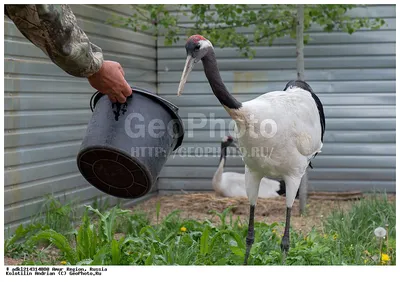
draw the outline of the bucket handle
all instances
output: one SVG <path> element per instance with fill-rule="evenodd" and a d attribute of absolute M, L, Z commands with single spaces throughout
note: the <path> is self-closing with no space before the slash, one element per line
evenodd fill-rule
<path fill-rule="evenodd" d="M 91 97 L 90 102 L 90 108 L 92 112 L 94 111 L 94 107 L 93 102 L 94 97 L 100 92 L 99 91 L 95 92 Z"/>
<path fill-rule="evenodd" d="M 91 96 L 90 103 L 90 108 L 93 113 L 94 111 L 94 109 L 96 102 L 93 102 L 95 97 L 98 95 L 96 94 L 106 95 L 102 93 L 101 93 L 98 91 L 96 92 Z M 127 99 L 132 98 L 132 96 L 128 96 Z M 114 103 L 112 104 L 118 104 L 118 102 Z"/>
<path fill-rule="evenodd" d="M 157 95 L 155 95 L 143 89 L 131 87 L 133 92 L 136 91 L 140 92 L 144 92 L 151 95 L 169 105 L 170 108 L 176 112 L 180 109 L 169 101 Z M 101 92 L 97 91 L 92 96 L 90 100 L 90 108 L 93 113 L 95 105 L 93 102 L 95 96 Z M 132 96 L 127 97 L 130 98 L 132 98 Z"/>

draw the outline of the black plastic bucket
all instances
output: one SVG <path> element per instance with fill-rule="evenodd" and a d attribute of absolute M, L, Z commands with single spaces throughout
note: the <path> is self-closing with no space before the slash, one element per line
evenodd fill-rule
<path fill-rule="evenodd" d="M 138 198 L 148 193 L 154 184 L 169 155 L 181 145 L 184 135 L 184 129 L 182 121 L 178 114 L 178 107 L 164 99 L 148 91 L 137 88 L 132 88 L 133 93 L 127 100 L 125 104 L 113 104 L 106 95 L 96 92 L 92 98 L 94 102 L 91 106 L 93 113 L 90 121 L 77 158 L 77 164 L 80 172 L 89 183 L 98 189 L 113 196 L 121 198 Z"/>

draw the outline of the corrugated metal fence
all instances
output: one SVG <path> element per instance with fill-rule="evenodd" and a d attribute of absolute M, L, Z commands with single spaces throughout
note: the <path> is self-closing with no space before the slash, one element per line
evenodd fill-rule
<path fill-rule="evenodd" d="M 5 17 L 5 145 L 5 214 L 5 224 L 11 231 L 18 225 L 37 213 L 43 202 L 43 196 L 48 193 L 65 200 L 78 199 L 80 204 L 91 203 L 97 197 L 104 200 L 107 196 L 88 184 L 79 173 L 76 164 L 76 157 L 91 114 L 89 103 L 90 97 L 95 91 L 85 79 L 80 79 L 69 76 L 50 61 L 42 51 L 26 40 L 9 19 Z M 72 8 L 79 21 L 80 25 L 92 41 L 103 49 L 105 59 L 118 61 L 124 68 L 128 82 L 156 92 L 156 42 L 151 35 L 137 33 L 121 28 L 114 28 L 104 22 L 115 13 L 125 16 L 130 14 L 121 6 L 109 6 L 73 5 Z M 109 196 L 109 204 L 115 204 L 117 199 Z M 127 205 L 133 202 L 122 201 Z"/>
<path fill-rule="evenodd" d="M 306 78 L 324 103 L 327 119 L 327 128 L 323 152 L 313 162 L 314 170 L 310 170 L 310 182 L 313 189 L 326 190 L 382 189 L 391 192 L 395 189 L 395 5 L 381 5 L 352 11 L 359 16 L 383 17 L 389 25 L 377 31 L 361 31 L 351 35 L 339 32 L 327 33 L 316 28 L 312 30 L 310 44 L 305 47 Z M 5 205 L 5 225 L 13 230 L 18 224 L 25 222 L 38 211 L 43 201 L 43 194 L 52 193 L 57 197 L 76 198 L 82 203 L 91 203 L 96 196 L 106 198 L 104 194 L 89 185 L 78 172 L 75 159 L 90 116 L 89 99 L 94 91 L 85 80 L 70 77 L 49 61 L 45 55 L 22 36 L 9 19 L 5 17 Z M 191 75 L 183 96 L 175 97 L 185 57 L 184 39 L 171 47 L 164 47 L 162 37 L 156 43 L 152 36 L 110 26 L 104 23 L 114 13 L 128 17 L 130 10 L 118 5 L 74 5 L 73 10 L 79 19 L 79 23 L 93 42 L 102 47 L 106 59 L 118 61 L 124 66 L 128 81 L 140 87 L 155 91 L 180 107 L 180 113 L 188 130 L 189 114 L 200 115 L 193 122 L 198 125 L 202 116 L 207 118 L 205 126 L 186 133 L 183 145 L 177 155 L 171 157 L 162 171 L 158 184 L 151 195 L 158 189 L 162 193 L 211 190 L 211 178 L 217 166 L 219 155 L 195 156 L 207 147 L 219 148 L 222 136 L 228 133 L 228 127 L 220 128 L 229 124 L 230 119 L 213 95 L 199 63 Z M 292 39 L 278 39 L 272 47 L 256 47 L 257 55 L 253 60 L 241 58 L 233 48 L 217 49 L 216 53 L 222 76 L 229 90 L 241 101 L 247 100 L 269 91 L 282 89 L 288 80 L 295 78 L 295 44 Z M 229 157 L 226 170 L 242 172 L 244 164 L 239 157 Z M 116 203 L 116 198 L 110 198 L 110 204 Z M 251 36 L 252 32 L 247 29 L 242 29 Z"/>
<path fill-rule="evenodd" d="M 368 191 L 374 189 L 395 192 L 395 58 L 395 5 L 390 5 L 371 6 L 367 9 L 357 8 L 352 11 L 352 15 L 384 18 L 389 25 L 377 31 L 360 31 L 350 35 L 339 32 L 326 33 L 319 28 L 312 28 L 310 43 L 305 46 L 305 71 L 306 79 L 316 92 L 324 104 L 326 117 L 326 134 L 323 151 L 313 162 L 314 169 L 309 171 L 311 189 L 332 191 L 351 190 L 359 190 Z M 183 39 L 170 47 L 164 47 L 163 38 L 158 39 L 158 90 L 161 95 L 180 107 L 180 113 L 187 127 L 201 127 L 200 116 L 208 117 L 206 124 L 201 128 L 193 130 L 192 136 L 187 131 L 181 152 L 167 162 L 158 183 L 159 193 L 211 190 L 211 179 L 219 162 L 219 156 L 214 154 L 202 155 L 208 147 L 219 148 L 222 137 L 228 133 L 228 125 L 230 118 L 213 94 L 204 74 L 201 63 L 197 64 L 189 78 L 182 97 L 177 97 L 176 92 L 186 56 Z M 276 41 L 272 47 L 256 47 L 256 57 L 252 60 L 242 58 L 234 48 L 215 49 L 221 75 L 229 91 L 240 101 L 250 100 L 263 93 L 274 90 L 282 90 L 288 80 L 296 78 L 296 61 L 295 41 L 289 38 L 284 38 Z M 229 157 L 227 161 L 226 171 L 244 172 L 244 165 L 240 157 Z M 198 114 L 198 118 L 189 121 L 189 115 Z M 193 22 L 186 16 L 184 24 L 189 25 Z M 252 36 L 252 31 L 248 29 L 242 30 Z"/>

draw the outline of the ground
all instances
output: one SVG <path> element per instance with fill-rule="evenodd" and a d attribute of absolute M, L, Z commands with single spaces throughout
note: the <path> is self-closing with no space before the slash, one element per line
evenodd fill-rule
<path fill-rule="evenodd" d="M 225 198 L 217 196 L 213 193 L 183 194 L 160 196 L 154 197 L 134 207 L 134 210 L 142 210 L 149 214 L 152 222 L 156 223 L 156 204 L 160 201 L 160 220 L 174 210 L 179 209 L 183 218 L 190 218 L 200 220 L 207 218 L 218 222 L 218 217 L 208 212 L 214 210 L 221 212 L 230 206 L 234 207 L 232 211 L 235 217 L 239 216 L 242 220 L 247 221 L 249 210 L 248 198 Z M 299 207 L 299 201 L 295 200 L 293 207 L 291 221 L 291 226 L 306 233 L 314 227 L 321 230 L 321 219 L 329 214 L 335 209 L 341 208 L 346 210 L 351 207 L 352 201 L 317 200 L 309 199 L 307 203 L 307 216 L 300 216 Z M 286 213 L 285 197 L 277 197 L 279 198 L 258 199 L 255 214 L 256 221 L 269 223 L 276 222 L 284 222 Z"/>
<path fill-rule="evenodd" d="M 199 220 L 209 219 L 214 222 L 219 222 L 219 217 L 209 212 L 213 210 L 220 212 L 229 207 L 232 207 L 233 218 L 241 217 L 243 224 L 247 224 L 249 209 L 248 198 L 225 198 L 217 196 L 212 191 L 211 193 L 181 194 L 157 196 L 143 202 L 132 208 L 135 211 L 143 211 L 148 214 L 152 223 L 156 225 L 157 219 L 157 203 L 160 203 L 159 221 L 176 209 L 181 210 L 181 217 Z M 308 233 L 313 228 L 322 231 L 322 220 L 334 210 L 340 209 L 349 210 L 355 201 L 308 199 L 307 206 L 307 212 L 305 216 L 300 216 L 299 209 L 299 201 L 295 200 L 293 207 L 291 221 L 291 227 L 304 234 Z M 284 197 L 277 198 L 263 199 L 258 199 L 256 210 L 256 221 L 269 223 L 278 222 L 285 222 L 286 206 Z M 16 265 L 22 263 L 23 259 L 16 259 L 5 257 L 5 265 Z M 53 248 L 45 251 L 50 256 L 57 257 L 59 251 Z M 395 201 L 395 195 L 388 195 L 389 201 Z M 118 237 L 123 234 L 114 234 Z"/>

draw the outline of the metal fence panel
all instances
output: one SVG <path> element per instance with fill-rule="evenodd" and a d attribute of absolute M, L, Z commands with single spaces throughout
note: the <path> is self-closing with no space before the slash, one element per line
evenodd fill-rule
<path fill-rule="evenodd" d="M 309 170 L 311 190 L 328 191 L 360 190 L 371 191 L 375 189 L 395 192 L 395 145 L 396 71 L 395 58 L 396 32 L 395 28 L 396 14 L 395 5 L 371 5 L 367 9 L 357 8 L 351 11 L 351 15 L 355 16 L 384 18 L 388 25 L 379 30 L 361 30 L 351 35 L 340 32 L 328 33 L 313 25 L 310 30 L 310 42 L 305 47 L 305 76 L 324 104 L 326 117 L 326 130 L 323 150 L 313 161 L 314 169 Z M 170 158 L 162 172 L 158 184 L 159 192 L 164 193 L 180 192 L 181 190 L 194 191 L 208 191 L 212 189 L 211 180 L 219 161 L 219 155 L 200 155 L 210 148 L 219 149 L 221 140 L 232 128 L 231 119 L 213 95 L 200 63 L 196 65 L 188 80 L 183 96 L 177 98 L 176 93 L 186 57 L 184 37 L 169 47 L 164 46 L 164 38 L 159 36 L 157 49 L 158 59 L 158 93 L 178 106 L 187 131 L 182 147 L 178 153 Z M 252 61 L 242 57 L 235 48 L 215 49 L 219 70 L 227 88 L 240 101 L 249 100 L 269 91 L 282 90 L 287 81 L 296 78 L 296 61 L 295 40 L 288 38 L 280 38 L 270 47 L 255 47 L 256 55 Z M 244 164 L 239 156 L 227 158 L 226 171 L 244 172 Z M 201 117 L 208 118 L 203 128 L 190 130 L 191 123 L 199 123 Z M 239 31 L 245 33 L 251 37 L 253 33 L 251 28 L 244 28 Z M 194 23 L 186 15 L 184 25 L 189 26 Z M 193 121 L 188 120 L 195 113 L 199 117 Z M 199 148 L 197 153 L 190 148 Z"/>
<path fill-rule="evenodd" d="M 9 18 L 4 17 L 5 29 L 5 96 L 5 188 L 5 234 L 13 231 L 19 224 L 27 222 L 38 212 L 43 202 L 45 194 L 52 194 L 63 201 L 78 199 L 78 206 L 92 203 L 95 199 L 102 200 L 108 198 L 111 205 L 117 203 L 117 199 L 106 195 L 90 185 L 79 173 L 76 163 L 76 157 L 91 114 L 89 106 L 90 97 L 95 91 L 85 79 L 75 78 L 65 73 L 50 61 L 43 52 L 23 37 Z M 98 44 L 103 50 L 105 59 L 118 61 L 123 67 L 126 74 L 127 81 L 133 85 L 156 91 L 156 41 L 150 34 L 136 33 L 128 29 L 113 27 L 105 22 L 114 14 L 124 16 L 128 15 L 122 7 L 110 5 L 71 5 L 81 27 L 87 34 L 93 43 Z M 125 200 L 121 204 L 128 205 L 134 202 Z M 155 194 L 157 190 L 153 190 L 148 196 Z"/>

